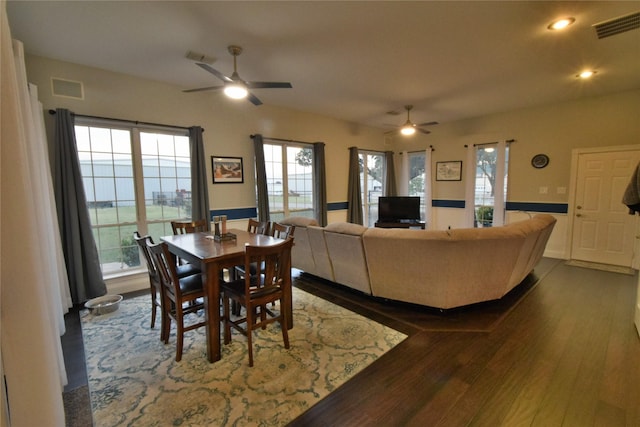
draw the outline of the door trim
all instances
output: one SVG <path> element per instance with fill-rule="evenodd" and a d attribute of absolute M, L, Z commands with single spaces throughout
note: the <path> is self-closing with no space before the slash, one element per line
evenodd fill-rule
<path fill-rule="evenodd" d="M 578 162 L 578 158 L 581 154 L 604 153 L 622 151 L 640 151 L 640 145 L 634 145 L 610 146 L 587 148 L 577 148 L 572 150 L 571 161 L 569 195 L 567 215 L 567 231 L 565 244 L 568 260 L 572 260 L 572 243 L 573 239 L 576 197 Z M 640 264 L 639 253 L 637 249 L 638 245 L 638 241 L 636 240 L 632 262 L 632 268 L 638 269 Z"/>

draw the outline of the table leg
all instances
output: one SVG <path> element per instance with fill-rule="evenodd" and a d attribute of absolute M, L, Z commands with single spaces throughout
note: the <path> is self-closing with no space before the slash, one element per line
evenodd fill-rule
<path fill-rule="evenodd" d="M 221 359 L 220 346 L 220 292 L 219 273 L 220 269 L 218 263 L 212 262 L 206 264 L 206 273 L 203 277 L 203 284 L 206 293 L 205 304 L 206 337 L 207 355 L 208 361 L 212 363 Z"/>

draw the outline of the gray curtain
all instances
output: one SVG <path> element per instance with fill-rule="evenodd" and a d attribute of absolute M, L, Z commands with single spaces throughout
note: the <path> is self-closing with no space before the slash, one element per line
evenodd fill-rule
<path fill-rule="evenodd" d="M 393 152 L 391 151 L 385 151 L 385 170 L 386 172 L 385 181 L 384 196 L 397 196 L 397 188 L 395 176 L 395 172 Z"/>
<path fill-rule="evenodd" d="M 101 268 L 95 241 L 92 232 L 77 152 L 74 128 L 74 120 L 70 111 L 65 109 L 56 109 L 55 145 L 53 149 L 52 174 L 57 213 L 72 301 L 77 304 L 99 296 L 105 295 L 107 291 L 102 275 Z"/>
<path fill-rule="evenodd" d="M 268 194 L 265 161 L 264 155 L 263 138 L 260 134 L 252 135 L 254 145 L 256 177 L 257 198 L 258 220 L 261 221 L 270 221 Z"/>
<path fill-rule="evenodd" d="M 189 128 L 190 149 L 191 159 L 191 174 L 192 186 L 191 190 L 192 196 L 192 220 L 196 220 L 207 219 L 207 230 L 210 230 L 210 213 L 208 193 L 208 185 L 206 169 L 206 163 L 203 140 L 203 129 L 197 125 Z"/>
<path fill-rule="evenodd" d="M 360 168 L 358 151 L 358 147 L 350 147 L 348 183 L 348 191 L 347 200 L 348 204 L 347 217 L 347 222 L 363 225 L 363 213 L 360 180 Z"/>
<path fill-rule="evenodd" d="M 326 179 L 325 156 L 324 148 L 325 144 L 321 142 L 313 143 L 314 179 L 314 211 L 320 226 L 327 226 L 327 210 L 326 187 Z"/>

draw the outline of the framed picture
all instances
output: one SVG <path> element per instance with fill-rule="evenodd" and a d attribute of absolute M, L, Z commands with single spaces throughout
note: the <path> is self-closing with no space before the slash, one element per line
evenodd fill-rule
<path fill-rule="evenodd" d="M 436 162 L 436 181 L 461 181 L 462 161 L 447 161 L 445 162 Z"/>
<path fill-rule="evenodd" d="M 211 156 L 212 166 L 213 184 L 224 183 L 244 183 L 243 164 L 243 159 L 240 157 L 229 157 Z"/>

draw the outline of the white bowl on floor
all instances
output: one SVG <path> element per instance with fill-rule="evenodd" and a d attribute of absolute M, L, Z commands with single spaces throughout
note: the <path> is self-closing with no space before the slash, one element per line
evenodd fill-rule
<path fill-rule="evenodd" d="M 100 297 L 94 298 L 90 300 L 85 303 L 85 307 L 91 311 L 95 315 L 100 315 L 110 313 L 119 309 L 119 305 L 123 298 L 121 295 L 105 295 Z"/>

